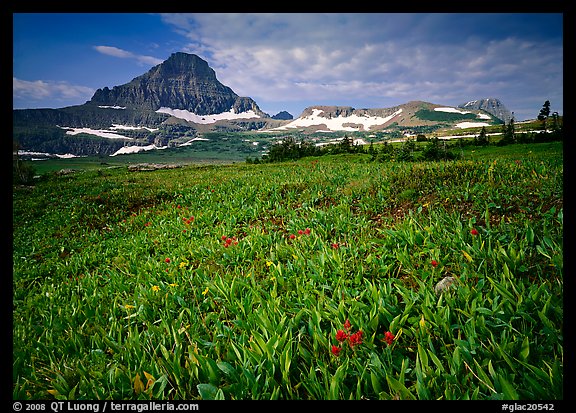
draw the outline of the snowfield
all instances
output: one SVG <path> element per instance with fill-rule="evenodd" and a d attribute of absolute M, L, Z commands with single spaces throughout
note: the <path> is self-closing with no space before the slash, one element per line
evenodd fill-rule
<path fill-rule="evenodd" d="M 209 139 L 205 138 L 196 137 L 182 144 L 178 145 L 179 147 L 186 146 L 190 146 L 195 141 L 209 141 Z"/>
<path fill-rule="evenodd" d="M 198 115 L 187 110 L 177 109 L 173 109 L 165 107 L 162 107 L 155 112 L 168 114 L 177 118 L 200 124 L 211 124 L 221 120 L 248 119 L 260 117 L 252 110 L 245 112 L 235 113 L 232 108 L 227 112 L 217 114 L 203 115 Z"/>
<path fill-rule="evenodd" d="M 486 126 L 490 126 L 490 124 L 485 122 L 462 122 L 455 125 L 455 126 L 461 129 L 469 128 Z"/>
<path fill-rule="evenodd" d="M 63 159 L 69 159 L 78 157 L 82 157 L 84 156 L 69 154 L 54 154 L 42 152 L 27 151 L 19 150 L 18 153 L 19 156 L 38 156 L 43 158 L 33 158 L 30 160 L 45 160 L 49 158 L 50 157 L 55 157 Z"/>
<path fill-rule="evenodd" d="M 367 131 L 373 126 L 382 125 L 401 113 L 402 109 L 398 110 L 392 114 L 386 117 L 370 116 L 361 116 L 357 115 L 347 116 L 339 116 L 335 118 L 328 118 L 320 116 L 324 111 L 316 108 L 312 110 L 312 114 L 304 117 L 301 117 L 283 126 L 272 129 L 275 130 L 284 130 L 302 127 L 326 125 L 326 128 L 330 131 L 357 131 L 360 129 L 348 126 L 343 126 L 346 124 L 354 124 L 361 125 L 363 130 Z"/>
<path fill-rule="evenodd" d="M 59 128 L 66 129 L 66 135 L 75 135 L 83 133 L 97 136 L 109 139 L 121 139 L 132 140 L 133 138 L 118 134 L 110 132 L 109 130 L 97 129 L 99 130 L 88 128 L 79 128 L 61 127 Z"/>
<path fill-rule="evenodd" d="M 142 151 L 146 151 L 158 149 L 165 149 L 169 147 L 167 146 L 159 147 L 153 144 L 145 146 L 126 146 L 120 149 L 114 153 L 109 156 L 113 156 L 125 154 L 130 154 L 137 153 Z"/>
<path fill-rule="evenodd" d="M 114 109 L 123 110 L 127 108 L 115 105 L 117 106 L 110 106 L 100 105 L 97 107 L 107 109 Z"/>
<path fill-rule="evenodd" d="M 314 145 L 319 147 L 328 145 L 332 144 L 336 144 L 343 140 L 345 138 L 336 138 L 326 142 L 317 143 Z M 352 144 L 355 145 L 367 145 L 368 143 L 367 141 L 361 138 L 357 138 L 359 139 L 353 139 Z"/>
<path fill-rule="evenodd" d="M 113 126 L 109 129 L 76 128 L 61 126 L 58 127 L 66 130 L 66 134 L 71 135 L 76 135 L 82 133 L 101 137 L 109 139 L 118 139 L 133 140 L 133 138 L 127 136 L 112 132 L 118 130 L 136 130 L 143 129 L 152 132 L 159 130 L 158 128 L 152 128 L 140 126 L 132 126 L 117 124 L 113 124 Z"/>
<path fill-rule="evenodd" d="M 456 108 L 448 107 L 438 107 L 433 109 L 436 111 L 439 111 L 451 113 L 457 113 L 462 115 L 471 113 L 473 112 L 467 111 L 463 111 Z M 476 123 L 472 122 L 462 122 L 456 125 L 456 126 L 460 128 L 467 128 L 483 126 L 489 126 L 489 124 L 481 122 Z M 481 113 L 477 114 L 477 118 L 488 120 L 492 118 L 486 114 Z"/>
<path fill-rule="evenodd" d="M 436 111 L 439 111 L 451 113 L 467 114 L 472 112 L 466 111 L 462 111 L 458 109 L 450 107 L 438 107 L 433 109 Z"/>
<path fill-rule="evenodd" d="M 152 132 L 160 130 L 157 128 L 152 128 L 140 126 L 130 126 L 117 124 L 113 124 L 113 126 L 109 129 L 114 130 L 122 129 L 125 130 L 135 130 L 144 129 Z"/>

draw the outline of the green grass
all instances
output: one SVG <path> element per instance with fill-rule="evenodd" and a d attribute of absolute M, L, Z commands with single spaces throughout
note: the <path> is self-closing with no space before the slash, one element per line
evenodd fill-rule
<path fill-rule="evenodd" d="M 33 187 L 15 186 L 13 197 L 13 398 L 22 399 L 563 399 L 563 168 L 561 144 L 536 144 L 525 147 L 513 145 L 488 154 L 480 149 L 464 160 L 426 163 L 369 163 L 366 156 L 329 156 L 279 164 L 191 165 L 177 169 L 134 173 L 125 168 L 89 170 L 66 176 L 48 174 Z M 362 331 L 362 343 L 352 346 L 335 338 L 348 319 L 351 333 Z M 436 295 L 434 285 L 446 275 L 458 278 L 455 287 Z M 390 346 L 385 339 L 386 331 L 396 335 Z M 342 348 L 337 357 L 331 352 L 332 345 Z"/>

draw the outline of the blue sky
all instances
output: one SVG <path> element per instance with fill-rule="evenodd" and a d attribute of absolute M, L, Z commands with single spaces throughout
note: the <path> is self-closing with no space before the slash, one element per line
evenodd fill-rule
<path fill-rule="evenodd" d="M 516 120 L 535 118 L 546 99 L 551 102 L 551 110 L 563 114 L 563 13 L 557 13 L 196 13 L 36 13 L 14 13 L 13 19 L 13 108 L 61 107 L 82 104 L 91 98 L 96 89 L 124 84 L 179 51 L 197 54 L 215 70 L 218 80 L 231 88 L 239 95 L 252 97 L 262 110 L 272 115 L 285 109 L 296 117 L 309 105 L 344 105 L 359 108 L 387 108 L 414 100 L 420 100 L 451 106 L 486 97 L 499 98 L 515 115 Z"/>

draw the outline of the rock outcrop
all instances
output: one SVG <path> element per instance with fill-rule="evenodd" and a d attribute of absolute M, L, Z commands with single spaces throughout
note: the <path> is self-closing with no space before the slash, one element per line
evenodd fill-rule
<path fill-rule="evenodd" d="M 493 98 L 482 98 L 484 99 L 474 100 L 460 105 L 457 107 L 464 109 L 484 110 L 500 120 L 505 123 L 509 123 L 512 118 L 512 114 L 504 105 L 499 99 Z"/>

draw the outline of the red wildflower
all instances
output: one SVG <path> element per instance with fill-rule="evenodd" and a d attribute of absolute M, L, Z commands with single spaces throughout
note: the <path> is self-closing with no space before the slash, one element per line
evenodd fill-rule
<path fill-rule="evenodd" d="M 338 357 L 340 352 L 342 349 L 342 348 L 335 345 L 332 345 L 331 352 L 337 357 Z"/>
<path fill-rule="evenodd" d="M 333 243 L 331 244 L 332 248 L 336 249 L 340 248 L 339 247 L 338 243 Z"/>
<path fill-rule="evenodd" d="M 225 241 L 227 238 L 227 236 L 226 235 L 222 235 L 221 238 L 221 240 Z"/>
<path fill-rule="evenodd" d="M 339 342 L 343 342 L 344 341 L 348 338 L 348 334 L 342 330 L 338 330 L 336 334 L 336 338 Z"/>
<path fill-rule="evenodd" d="M 432 260 L 431 263 L 432 266 L 435 267 L 439 264 L 438 263 L 436 260 Z"/>
<path fill-rule="evenodd" d="M 290 239 L 294 239 L 297 237 L 293 234 L 290 234 L 289 237 Z"/>
<path fill-rule="evenodd" d="M 395 335 L 392 333 L 388 331 L 386 331 L 385 334 L 385 340 L 389 346 L 390 345 L 391 345 L 395 338 Z"/>
<path fill-rule="evenodd" d="M 168 263 L 172 262 L 171 261 L 170 258 L 166 257 L 168 258 L 165 258 L 165 262 Z"/>
<path fill-rule="evenodd" d="M 349 343 L 351 347 L 354 347 L 355 345 L 362 344 L 362 340 L 363 332 L 360 330 L 355 333 L 349 336 Z"/>
<path fill-rule="evenodd" d="M 479 233 L 474 227 L 470 232 L 471 234 L 475 236 L 479 234 Z"/>
<path fill-rule="evenodd" d="M 298 230 L 298 234 L 301 235 L 305 234 L 304 233 L 304 231 L 302 230 Z"/>
<path fill-rule="evenodd" d="M 311 228 L 306 228 L 304 231 L 304 232 L 306 235 L 310 235 L 311 230 L 309 229 Z"/>
<path fill-rule="evenodd" d="M 346 319 L 346 322 L 345 320 L 343 327 L 344 325 L 344 328 L 348 331 L 350 329 L 351 325 L 350 321 L 348 320 L 350 319 Z"/>

